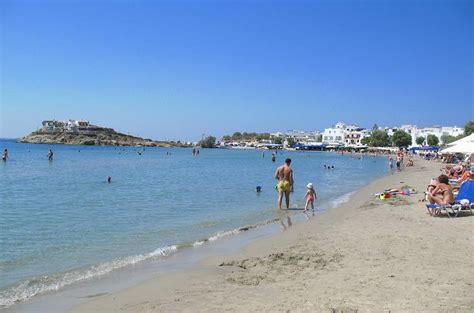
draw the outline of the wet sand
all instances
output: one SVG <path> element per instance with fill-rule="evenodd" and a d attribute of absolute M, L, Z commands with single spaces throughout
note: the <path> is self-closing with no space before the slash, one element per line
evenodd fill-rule
<path fill-rule="evenodd" d="M 308 222 L 293 225 L 279 234 L 254 242 L 236 255 L 228 256 L 215 255 L 188 271 L 157 276 L 144 283 L 117 293 L 96 296 L 90 301 L 75 307 L 70 311 L 75 313 L 94 312 L 345 312 L 472 312 L 474 308 L 474 272 L 473 237 L 474 215 L 456 218 L 432 217 L 428 215 L 423 203 L 418 202 L 431 178 L 439 175 L 440 163 L 417 160 L 415 166 L 375 181 L 354 194 L 348 203 L 311 218 Z M 409 196 L 401 196 L 396 200 L 382 201 L 373 197 L 373 193 L 389 188 L 398 188 L 408 184 L 420 193 Z"/>

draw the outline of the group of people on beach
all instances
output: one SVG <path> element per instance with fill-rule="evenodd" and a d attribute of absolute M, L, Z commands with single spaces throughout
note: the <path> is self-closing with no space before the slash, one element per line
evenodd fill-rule
<path fill-rule="evenodd" d="M 410 158 L 408 158 L 408 161 L 405 165 L 405 159 L 408 155 L 407 153 L 402 150 L 399 150 L 396 155 L 395 158 L 396 162 L 395 163 L 397 172 L 401 172 L 404 167 L 410 167 L 414 165 L 414 161 Z M 393 157 L 390 153 L 387 157 L 388 159 L 388 163 L 389 173 L 393 175 L 394 165 L 394 159 Z"/>
<path fill-rule="evenodd" d="M 294 188 L 293 171 L 291 167 L 291 158 L 285 159 L 285 163 L 277 168 L 275 173 L 275 177 L 278 181 L 276 188 L 278 192 L 278 196 L 277 205 L 280 210 L 282 206 L 283 197 L 285 197 L 286 207 L 288 210 L 290 206 L 290 193 L 294 192 Z M 317 196 L 312 183 L 308 183 L 306 192 L 304 197 L 306 202 L 304 208 L 304 212 L 306 212 L 310 205 L 312 210 L 314 210 L 314 202 L 317 198 Z"/>
<path fill-rule="evenodd" d="M 462 185 L 467 181 L 474 180 L 474 169 L 470 163 L 471 161 L 469 157 L 465 162 L 460 161 L 454 165 L 448 165 L 442 170 L 443 174 L 439 175 L 437 178 L 433 178 L 427 188 L 425 201 L 428 201 L 432 204 L 436 204 L 441 206 L 452 205 L 456 204 L 454 193 L 455 191 L 460 189 Z M 434 208 L 427 207 L 428 213 L 433 216 L 441 214 L 441 208 L 436 207 Z"/>

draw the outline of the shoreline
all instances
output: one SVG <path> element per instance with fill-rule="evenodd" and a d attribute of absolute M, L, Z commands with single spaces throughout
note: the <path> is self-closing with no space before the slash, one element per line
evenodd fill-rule
<path fill-rule="evenodd" d="M 427 215 L 423 203 L 417 203 L 422 194 L 403 197 L 401 203 L 392 204 L 376 199 L 371 195 L 375 192 L 408 184 L 421 193 L 431 177 L 439 173 L 440 164 L 417 160 L 417 165 L 402 172 L 376 179 L 353 194 L 348 201 L 317 216 L 308 223 L 297 223 L 283 232 L 255 241 L 229 256 L 213 255 L 189 270 L 154 276 L 147 281 L 121 291 L 98 296 L 89 301 L 74 307 L 70 313 L 126 311 L 124 312 L 199 311 L 285 311 L 289 310 L 310 311 L 385 311 L 389 310 L 442 311 L 470 311 L 474 306 L 469 296 L 473 291 L 472 254 L 462 252 L 472 250 L 472 244 L 469 239 L 472 216 L 454 219 L 434 218 Z M 435 243 L 449 241 L 448 249 L 441 251 Z M 446 272 L 446 267 L 454 262 L 460 266 Z"/>
<path fill-rule="evenodd" d="M 218 227 L 209 232 L 201 233 L 180 241 L 169 241 L 162 244 L 153 244 L 143 249 L 127 254 L 125 249 L 122 255 L 94 263 L 89 263 L 82 267 L 76 267 L 66 271 L 58 271 L 50 274 L 30 276 L 20 281 L 15 281 L 2 290 L 1 304 L 3 309 L 12 308 L 13 310 L 18 306 L 28 305 L 31 301 L 36 302 L 37 298 L 50 297 L 59 294 L 65 289 L 73 289 L 74 285 L 86 283 L 92 285 L 97 281 L 112 275 L 117 271 L 127 271 L 132 268 L 142 267 L 142 263 L 148 263 L 168 259 L 164 254 L 173 254 L 177 250 L 182 251 L 184 247 L 194 249 L 196 246 L 200 246 L 202 242 L 212 241 L 218 237 L 230 237 L 225 235 L 235 234 L 251 228 L 279 220 L 277 210 L 270 208 L 267 214 L 253 220 L 236 220 L 228 227 Z M 323 195 L 317 209 L 325 209 L 334 207 L 339 202 L 345 201 L 349 193 L 384 174 L 380 168 L 365 177 L 361 177 L 362 181 L 349 187 L 334 189 L 332 198 Z M 300 210 L 303 204 L 298 198 L 293 198 L 297 201 L 292 204 L 292 208 L 288 213 L 292 215 Z M 265 203 L 273 203 L 273 188 L 268 187 L 269 193 L 264 193 L 265 196 L 271 195 L 271 202 L 265 201 Z M 364 164 L 360 166 L 356 162 L 356 167 L 364 168 Z M 299 214 L 302 220 L 304 216 Z"/>
<path fill-rule="evenodd" d="M 145 269 L 154 262 L 171 262 L 170 257 L 177 255 L 182 260 L 182 255 L 193 258 L 190 254 L 197 254 L 205 259 L 213 257 L 212 253 L 198 250 L 202 245 L 216 245 L 212 247 L 207 247 L 207 251 L 231 242 L 240 240 L 235 235 L 247 236 L 254 239 L 243 239 L 247 242 L 242 245 L 236 244 L 232 251 L 236 252 L 255 241 L 255 237 L 259 238 L 272 236 L 280 232 L 274 229 L 280 227 L 279 223 L 290 216 L 295 224 L 303 223 L 305 219 L 301 209 L 295 201 L 290 209 L 278 211 L 279 217 L 237 227 L 230 230 L 225 230 L 214 233 L 203 239 L 198 239 L 193 242 L 182 242 L 158 248 L 154 251 L 148 252 L 138 255 L 133 255 L 103 263 L 58 274 L 69 277 L 68 281 L 71 275 L 78 276 L 73 282 L 59 280 L 50 286 L 41 286 L 37 293 L 3 307 L 0 311 L 11 312 L 16 312 L 25 310 L 35 312 L 36 303 L 49 303 L 49 299 L 57 296 L 62 297 L 62 293 L 68 294 L 70 290 L 80 286 L 99 286 L 107 288 L 107 284 L 101 284 L 101 280 L 106 280 L 111 276 L 128 276 L 136 274 L 136 269 L 141 270 Z M 333 209 L 342 203 L 349 201 L 350 197 L 356 193 L 357 189 L 325 202 L 322 206 L 317 207 L 319 214 L 323 214 L 329 210 Z M 177 272 L 188 270 L 186 266 L 177 268 Z M 137 283 L 143 283 L 148 279 L 140 279 Z M 82 273 L 87 273 L 88 277 L 81 278 Z M 157 268 L 167 268 L 166 264 Z M 198 265 L 198 261 L 190 266 Z M 39 287 L 32 286 L 33 290 Z M 89 298 L 88 295 L 81 298 Z M 132 262 L 126 263 L 127 259 Z M 21 281 L 20 285 L 26 283 Z"/>
<path fill-rule="evenodd" d="M 303 212 L 295 201 L 292 208 L 285 210 L 280 210 L 277 214 L 281 216 L 241 226 L 228 230 L 224 230 L 211 234 L 207 237 L 199 239 L 194 241 L 180 242 L 167 246 L 159 247 L 153 251 L 149 251 L 138 255 L 132 255 L 87 267 L 80 268 L 65 272 L 57 273 L 53 276 L 65 278 L 53 282 L 48 286 L 30 286 L 36 293 L 32 295 L 24 295 L 25 298 L 9 303 L 4 307 L 0 307 L 0 310 L 16 311 L 16 305 L 29 306 L 29 301 L 34 301 L 39 298 L 54 296 L 54 292 L 61 292 L 68 288 L 74 288 L 76 284 L 94 284 L 99 280 L 110 275 L 114 275 L 116 271 L 127 271 L 136 266 L 141 267 L 146 267 L 148 262 L 160 261 L 164 262 L 168 262 L 170 256 L 179 253 L 189 254 L 190 253 L 203 253 L 196 251 L 188 251 L 187 249 L 194 250 L 205 244 L 224 244 L 221 240 L 229 239 L 231 237 L 248 232 L 256 231 L 262 233 L 262 236 L 272 236 L 271 231 L 265 230 L 265 227 L 272 227 L 277 225 L 282 219 L 281 215 L 291 216 L 293 223 L 300 223 L 304 221 Z M 342 203 L 349 201 L 350 197 L 358 190 L 354 190 L 331 200 L 327 200 L 322 206 L 318 206 L 319 215 L 329 210 L 333 209 Z M 28 280 L 11 286 L 30 284 Z M 36 277 L 31 280 L 35 281 Z"/>

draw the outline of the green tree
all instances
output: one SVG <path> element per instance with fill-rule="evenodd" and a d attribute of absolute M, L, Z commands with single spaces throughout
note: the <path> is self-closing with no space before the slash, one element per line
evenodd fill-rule
<path fill-rule="evenodd" d="M 276 137 L 273 139 L 273 143 L 276 144 L 282 144 L 283 142 L 283 138 L 281 137 Z"/>
<path fill-rule="evenodd" d="M 365 137 L 361 139 L 361 144 L 364 145 L 368 145 L 366 146 L 370 145 L 370 137 Z"/>
<path fill-rule="evenodd" d="M 199 144 L 201 147 L 206 148 L 214 148 L 216 143 L 216 138 L 212 136 L 207 136 L 207 137 L 200 141 Z"/>
<path fill-rule="evenodd" d="M 427 137 L 427 144 L 430 146 L 437 146 L 439 144 L 439 140 L 437 136 L 430 134 Z"/>
<path fill-rule="evenodd" d="M 444 145 L 448 144 L 457 140 L 459 138 L 449 135 L 442 135 L 441 137 L 441 141 L 443 145 Z"/>
<path fill-rule="evenodd" d="M 232 139 L 235 140 L 241 140 L 242 138 L 242 134 L 239 132 L 234 132 L 233 136 L 232 134 Z"/>
<path fill-rule="evenodd" d="M 424 141 L 425 143 L 425 138 L 421 136 L 416 138 L 416 143 L 419 145 L 423 145 Z"/>
<path fill-rule="evenodd" d="M 411 145 L 412 144 L 412 140 L 411 135 L 402 130 L 398 130 L 393 134 L 392 139 L 392 141 L 395 146 L 400 147 L 407 147 Z"/>
<path fill-rule="evenodd" d="M 289 147 L 292 147 L 297 143 L 295 139 L 291 137 L 288 137 L 287 139 L 287 143 Z"/>
<path fill-rule="evenodd" d="M 370 146 L 375 147 L 384 147 L 391 146 L 391 142 L 390 138 L 385 130 L 377 130 L 373 131 L 370 137 Z"/>
<path fill-rule="evenodd" d="M 259 140 L 268 140 L 270 138 L 270 134 L 268 133 L 259 133 L 261 134 L 256 134 L 256 139 Z"/>
<path fill-rule="evenodd" d="M 231 136 L 227 135 L 223 136 L 222 140 L 225 141 L 231 141 L 232 140 Z"/>
<path fill-rule="evenodd" d="M 464 129 L 464 136 L 468 136 L 473 133 L 474 133 L 474 121 L 469 121 L 465 124 Z"/>

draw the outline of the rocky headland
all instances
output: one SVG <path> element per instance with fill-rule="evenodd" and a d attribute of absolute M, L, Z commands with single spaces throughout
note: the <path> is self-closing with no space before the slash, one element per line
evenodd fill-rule
<path fill-rule="evenodd" d="M 45 121 L 42 128 L 18 140 L 21 143 L 44 144 L 57 144 L 80 145 L 120 146 L 136 146 L 157 147 L 186 146 L 179 142 L 156 141 L 117 132 L 113 129 L 88 124 L 79 126 L 73 123 L 52 121 Z"/>

